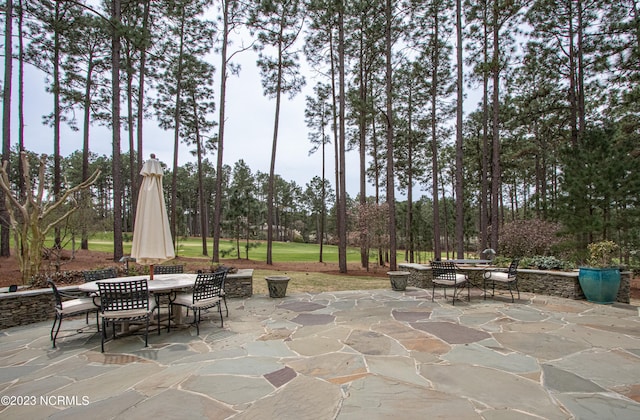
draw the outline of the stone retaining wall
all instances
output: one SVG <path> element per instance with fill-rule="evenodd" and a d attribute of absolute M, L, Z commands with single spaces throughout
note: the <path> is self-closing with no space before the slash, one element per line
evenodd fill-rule
<path fill-rule="evenodd" d="M 579 283 L 577 271 L 566 272 L 562 271 L 523 269 L 518 269 L 518 287 L 521 292 L 525 292 L 555 296 L 579 300 L 585 298 Z M 405 263 L 397 265 L 401 269 L 410 272 L 408 285 L 414 287 L 432 289 L 430 265 Z M 631 272 L 627 271 L 621 273 L 621 282 L 618 294 L 617 301 L 623 303 L 630 303 L 630 290 Z M 459 266 L 460 270 L 466 273 L 473 284 L 482 287 L 483 273 L 487 268 L 475 266 Z M 497 283 L 496 287 L 501 286 Z"/>
<path fill-rule="evenodd" d="M 55 303 L 53 293 L 50 288 L 45 289 L 36 289 L 7 293 L 0 293 L 0 330 L 16 326 L 49 320 L 53 321 L 55 313 L 54 307 Z M 228 298 L 242 298 L 252 296 L 253 269 L 240 270 L 235 274 L 229 274 L 225 282 L 225 291 Z M 58 287 L 59 291 L 74 292 L 79 292 L 78 286 L 68 286 Z"/>
<path fill-rule="evenodd" d="M 244 298 L 252 296 L 253 273 L 254 269 L 240 269 L 236 274 L 228 274 L 225 280 L 225 285 L 224 289 L 228 298 Z"/>
<path fill-rule="evenodd" d="M 11 327 L 49 320 L 53 321 L 55 311 L 54 306 L 54 297 L 51 289 L 36 289 L 31 290 L 0 294 L 0 330 Z M 78 291 L 77 286 L 59 287 L 60 290 L 71 291 Z"/>

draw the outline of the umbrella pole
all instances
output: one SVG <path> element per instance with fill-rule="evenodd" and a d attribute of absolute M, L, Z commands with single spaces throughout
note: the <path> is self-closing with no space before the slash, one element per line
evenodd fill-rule
<path fill-rule="evenodd" d="M 150 265 L 150 280 L 153 280 L 154 276 L 154 265 Z"/>

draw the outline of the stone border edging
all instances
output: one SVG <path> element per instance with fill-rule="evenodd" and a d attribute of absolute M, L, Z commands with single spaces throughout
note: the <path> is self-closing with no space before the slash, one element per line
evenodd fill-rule
<path fill-rule="evenodd" d="M 50 288 L 45 288 L 41 289 L 30 289 L 14 292 L 0 293 L 0 330 L 12 327 L 34 323 L 49 320 L 53 321 L 55 312 L 53 294 Z M 244 269 L 235 274 L 228 274 L 225 283 L 225 290 L 227 298 L 243 298 L 252 296 L 253 269 Z M 79 292 L 78 285 L 58 286 L 59 291 L 74 292 Z"/>
<path fill-rule="evenodd" d="M 527 269 L 518 269 L 518 284 L 520 292 L 525 292 L 555 296 L 571 299 L 580 300 L 586 299 L 578 281 L 578 271 L 562 271 Z M 397 266 L 410 272 L 408 285 L 419 288 L 432 289 L 430 266 L 426 264 L 406 263 L 401 263 Z M 630 303 L 630 289 L 631 271 L 622 271 L 621 276 L 621 282 L 616 301 L 623 303 Z M 460 270 L 466 273 L 473 284 L 481 286 L 483 281 L 482 274 L 487 268 L 478 266 L 459 266 Z"/>

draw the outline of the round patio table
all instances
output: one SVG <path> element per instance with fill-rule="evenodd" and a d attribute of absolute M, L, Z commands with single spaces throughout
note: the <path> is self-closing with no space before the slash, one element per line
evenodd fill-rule
<path fill-rule="evenodd" d="M 120 277 L 94 281 L 81 284 L 78 286 L 79 290 L 89 293 L 98 293 L 99 290 L 98 283 L 118 282 L 127 281 L 133 281 L 147 279 L 148 290 L 152 294 L 165 294 L 191 288 L 194 286 L 198 274 L 181 273 L 179 274 L 168 274 L 154 275 L 154 280 L 149 280 L 149 275 L 144 275 Z M 182 324 L 182 306 L 176 306 L 172 312 L 175 317 L 175 324 Z"/>
<path fill-rule="evenodd" d="M 89 282 L 81 284 L 78 287 L 80 291 L 91 293 L 98 292 L 98 282 L 112 282 L 133 281 L 147 279 L 148 289 L 150 293 L 159 292 L 165 292 L 189 288 L 194 286 L 197 274 L 182 273 L 178 274 L 164 274 L 154 275 L 154 280 L 149 280 L 149 275 L 144 275 L 121 277 L 107 279 Z"/>

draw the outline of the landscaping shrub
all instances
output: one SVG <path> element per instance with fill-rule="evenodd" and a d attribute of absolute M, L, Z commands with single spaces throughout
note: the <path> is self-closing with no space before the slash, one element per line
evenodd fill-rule
<path fill-rule="evenodd" d="M 559 224 L 538 219 L 530 219 L 526 220 L 518 220 L 511 222 L 505 224 L 501 231 L 499 249 L 499 254 L 503 256 L 514 257 L 532 257 L 538 255 L 550 255 L 555 247 L 560 244 L 559 232 L 560 228 Z"/>
<path fill-rule="evenodd" d="M 526 267 L 530 267 L 542 270 L 568 270 L 574 268 L 573 264 L 569 262 L 561 260 L 553 256 L 548 256 L 536 255 L 536 256 L 525 258 L 521 262 L 521 266 Z"/>
<path fill-rule="evenodd" d="M 509 257 L 500 256 L 496 256 L 491 263 L 493 266 L 507 268 L 511 263 L 512 259 Z"/>

